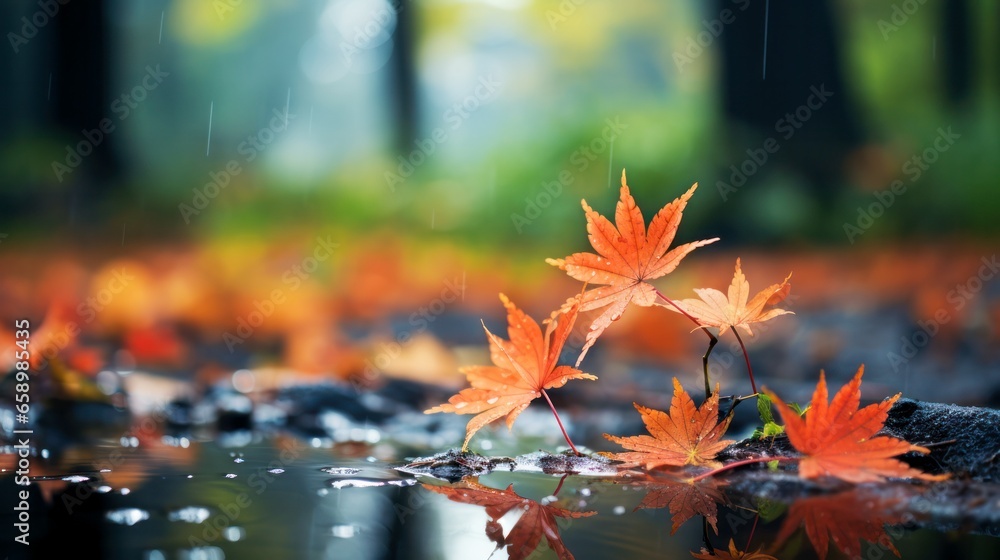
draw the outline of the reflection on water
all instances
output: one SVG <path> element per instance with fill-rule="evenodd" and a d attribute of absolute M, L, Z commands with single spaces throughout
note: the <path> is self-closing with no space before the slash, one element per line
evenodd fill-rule
<path fill-rule="evenodd" d="M 862 556 L 862 540 L 871 543 L 881 558 L 887 550 L 896 556 L 900 556 L 885 525 L 890 525 L 895 528 L 891 532 L 898 537 L 903 531 L 895 527 L 900 524 L 914 521 L 915 517 L 909 512 L 900 511 L 902 499 L 897 496 L 886 496 L 874 493 L 869 489 L 862 487 L 830 495 L 824 495 L 802 499 L 792 504 L 777 538 L 778 542 L 784 542 L 801 526 L 820 559 L 825 558 L 832 542 L 833 547 L 853 558 Z"/>
<path fill-rule="evenodd" d="M 937 557 L 939 551 L 962 548 L 964 558 L 996 558 L 997 538 L 957 534 L 955 525 L 938 525 L 912 505 L 927 497 L 921 485 L 815 487 L 782 500 L 780 488 L 792 478 L 741 485 L 739 475 L 701 480 L 695 485 L 659 472 L 613 479 L 599 476 L 551 476 L 540 473 L 498 472 L 450 484 L 394 471 L 406 458 L 378 462 L 361 447 L 315 446 L 291 436 L 243 435 L 241 447 L 189 438 L 152 438 L 125 446 L 118 442 L 67 449 L 48 458 L 33 456 L 30 496 L 32 556 L 50 558 L 88 556 L 110 558 L 268 558 L 378 559 L 555 558 L 827 558 Z M 12 559 L 26 550 L 11 549 L 13 510 L 7 506 L 0 510 L 3 542 Z M 0 501 L 13 505 L 17 490 L 8 461 L 0 478 Z M 768 499 L 746 488 L 770 488 Z"/>
<path fill-rule="evenodd" d="M 710 478 L 692 483 L 656 474 L 647 474 L 644 478 L 634 484 L 647 489 L 646 495 L 636 509 L 652 509 L 667 508 L 672 516 L 671 536 L 685 523 L 695 515 L 703 517 L 706 523 L 718 534 L 717 521 L 718 504 L 725 502 L 721 489 L 725 482 L 717 478 Z"/>
<path fill-rule="evenodd" d="M 527 559 L 540 546 L 543 535 L 548 546 L 559 558 L 573 560 L 573 556 L 565 546 L 559 534 L 557 519 L 575 519 L 596 515 L 596 511 L 573 511 L 552 505 L 566 477 L 563 477 L 550 498 L 544 499 L 545 503 L 523 497 L 514 492 L 512 484 L 502 491 L 481 485 L 476 478 L 469 478 L 455 487 L 423 485 L 427 490 L 444 495 L 451 501 L 483 507 L 489 518 L 485 525 L 485 533 L 488 539 L 496 544 L 496 550 L 505 549 L 511 560 Z M 516 516 L 513 526 L 505 533 L 500 521 L 512 513 Z"/>

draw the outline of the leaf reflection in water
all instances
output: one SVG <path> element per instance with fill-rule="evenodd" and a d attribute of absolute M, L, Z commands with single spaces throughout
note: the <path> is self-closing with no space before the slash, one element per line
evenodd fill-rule
<path fill-rule="evenodd" d="M 693 557 L 700 560 L 776 560 L 775 557 L 765 553 L 760 549 L 754 552 L 738 550 L 733 539 L 730 539 L 727 552 L 718 548 L 711 552 L 703 548 L 700 553 L 691 552 Z"/>
<path fill-rule="evenodd" d="M 534 500 L 520 496 L 514 492 L 512 483 L 504 491 L 481 485 L 476 478 L 469 478 L 454 486 L 438 486 L 423 484 L 424 488 L 447 497 L 451 501 L 484 507 L 489 518 L 485 528 L 486 536 L 497 545 L 497 549 L 505 548 L 510 560 L 527 559 L 538 547 L 544 535 L 550 549 L 562 560 L 573 560 L 573 556 L 565 546 L 559 533 L 558 519 L 582 518 L 596 515 L 596 511 L 573 511 L 549 505 L 544 505 Z M 515 509 L 521 511 L 519 518 L 505 537 L 499 520 Z"/>
<path fill-rule="evenodd" d="M 783 544 L 800 526 L 804 526 L 805 533 L 815 549 L 820 560 L 825 560 L 831 540 L 835 547 L 851 558 L 862 558 L 862 539 L 868 541 L 898 557 L 899 553 L 893 543 L 893 538 L 885 531 L 885 525 L 899 524 L 913 517 L 900 509 L 901 500 L 897 498 L 872 495 L 871 489 L 855 488 L 838 494 L 818 496 L 799 500 L 792 504 L 777 538 L 778 545 Z"/>
<path fill-rule="evenodd" d="M 671 535 L 675 534 L 682 524 L 697 515 L 703 516 L 718 535 L 717 518 L 718 504 L 725 504 L 725 498 L 721 490 L 726 482 L 711 478 L 694 483 L 662 476 L 648 475 L 638 484 L 642 487 L 648 488 L 648 492 L 636 509 L 657 509 L 667 507 L 671 515 L 672 523 Z"/>

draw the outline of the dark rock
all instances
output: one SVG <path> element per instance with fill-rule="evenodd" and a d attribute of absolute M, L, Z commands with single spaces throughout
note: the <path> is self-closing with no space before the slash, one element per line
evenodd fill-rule
<path fill-rule="evenodd" d="M 513 471 L 516 464 L 516 459 L 505 457 L 488 458 L 473 452 L 452 449 L 445 452 L 424 458 L 415 458 L 407 465 L 396 468 L 401 472 L 415 475 L 420 474 L 429 476 L 454 483 L 459 481 L 466 477 L 486 475 L 497 469 Z"/>
<path fill-rule="evenodd" d="M 947 472 L 983 481 L 995 482 L 1000 478 L 1000 463 L 997 459 L 1000 454 L 1000 411 L 986 408 L 960 406 L 901 399 L 891 409 L 882 433 L 903 439 L 914 444 L 926 446 L 931 449 L 930 455 L 909 454 L 903 459 L 914 466 L 931 473 Z"/>
<path fill-rule="evenodd" d="M 727 463 L 748 459 L 770 456 L 779 457 L 793 457 L 799 455 L 791 445 L 785 434 L 780 434 L 772 438 L 748 439 L 732 444 L 719 453 L 715 460 Z M 762 463 L 762 467 L 766 464 Z"/>

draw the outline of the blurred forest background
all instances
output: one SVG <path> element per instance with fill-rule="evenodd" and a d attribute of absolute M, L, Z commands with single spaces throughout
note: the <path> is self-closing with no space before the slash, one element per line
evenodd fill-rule
<path fill-rule="evenodd" d="M 795 272 L 793 292 L 830 302 L 837 288 L 868 286 L 870 296 L 904 304 L 900 322 L 874 343 L 882 364 L 921 319 L 961 311 L 948 292 L 975 275 L 1000 231 L 995 183 L 1000 169 L 1000 6 L 987 0 L 765 2 L 754 0 L 600 2 L 508 0 L 181 0 L 144 2 L 15 0 L 0 7 L 7 45 L 0 60 L 0 221 L 4 316 L 62 314 L 99 338 L 110 338 L 152 363 L 180 364 L 189 343 L 217 344 L 279 286 L 289 298 L 252 337 L 280 361 L 301 370 L 363 369 L 364 357 L 350 365 L 332 341 L 382 332 L 389 340 L 419 325 L 408 318 L 458 284 L 463 306 L 478 310 L 441 337 L 447 344 L 484 342 L 476 323 L 482 309 L 497 313 L 496 291 L 524 297 L 539 316 L 577 288 L 541 260 L 587 249 L 580 198 L 606 214 L 612 210 L 622 167 L 646 216 L 699 181 L 677 240 L 723 237 L 682 265 L 666 293 L 687 297 L 691 287 L 727 285 L 736 252 L 761 254 L 743 262 L 756 288 Z M 106 289 L 123 266 L 135 280 L 93 309 L 80 303 Z M 962 323 L 992 341 L 999 304 Z M 654 354 L 678 350 L 662 332 L 645 343 Z M 319 259 L 320 239 L 338 246 L 329 259 Z M 695 348 L 701 343 L 678 324 L 675 335 Z M 621 327 L 641 347 L 643 329 Z M 247 364 L 223 353 L 219 360 L 235 367 Z"/>
<path fill-rule="evenodd" d="M 133 239 L 186 238 L 236 232 L 258 234 L 306 225 L 343 228 L 385 226 L 420 235 L 448 235 L 502 245 L 527 237 L 533 246 L 564 247 L 577 238 L 578 198 L 610 203 L 621 167 L 628 167 L 641 202 L 670 199 L 695 180 L 701 183 L 690 226 L 721 234 L 728 242 L 846 242 L 843 225 L 895 179 L 910 181 L 903 164 L 932 145 L 940 127 L 960 135 L 957 147 L 932 164 L 863 239 L 914 235 L 996 233 L 1000 197 L 992 196 L 998 163 L 998 90 L 1000 8 L 988 1 L 941 1 L 774 3 L 765 22 L 765 1 L 725 0 L 710 2 L 533 2 L 526 0 L 327 1 L 191 0 L 134 3 L 113 0 L 60 4 L 56 15 L 47 16 L 42 1 L 18 0 L 1 8 L 8 44 L 3 62 L 0 178 L 4 232 L 83 235 L 95 242 L 124 225 Z M 204 210 L 186 217 L 178 208 L 233 159 L 243 170 Z M 540 218 L 518 228 L 513 220 L 565 169 L 573 181 Z M 738 188 L 733 173 L 771 137 L 780 147 Z M 114 127 L 77 166 L 67 154 L 107 117 Z M 289 120 L 249 149 L 241 143 L 267 129 L 275 111 Z M 813 87 L 832 93 L 788 122 L 781 122 L 809 102 Z M 162 70 L 152 90 L 142 85 L 149 67 Z M 620 123 L 607 140 L 606 121 Z"/>

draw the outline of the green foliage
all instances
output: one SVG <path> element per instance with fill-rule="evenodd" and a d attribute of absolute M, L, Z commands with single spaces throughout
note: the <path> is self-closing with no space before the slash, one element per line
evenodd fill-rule
<path fill-rule="evenodd" d="M 762 423 L 762 427 L 756 429 L 751 436 L 751 439 L 756 440 L 769 437 L 772 438 L 780 434 L 784 433 L 784 426 L 775 422 L 772 411 L 772 399 L 765 394 L 762 393 L 757 395 L 757 410 Z M 804 415 L 809 406 L 803 407 L 796 403 L 789 403 L 789 407 L 791 408 L 800 416 Z"/>
<path fill-rule="evenodd" d="M 787 506 L 781 503 L 763 498 L 757 498 L 755 501 L 757 512 L 762 520 L 765 522 L 770 522 L 776 520 L 784 514 L 787 509 Z"/>

